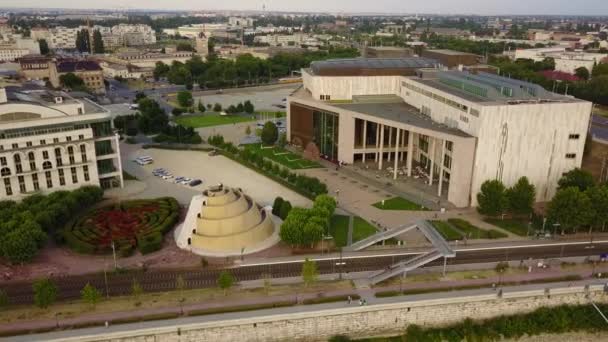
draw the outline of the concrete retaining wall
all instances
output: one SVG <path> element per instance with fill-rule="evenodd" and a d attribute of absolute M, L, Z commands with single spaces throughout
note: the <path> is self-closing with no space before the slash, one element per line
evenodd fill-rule
<path fill-rule="evenodd" d="M 102 335 L 65 339 L 61 341 L 102 341 L 123 342 L 164 341 L 168 342 L 207 341 L 325 341 L 333 335 L 342 334 L 359 337 L 401 333 L 409 324 L 430 325 L 441 325 L 459 322 L 468 317 L 479 319 L 529 312 L 541 307 L 548 307 L 569 304 L 588 304 L 590 298 L 597 303 L 608 303 L 608 298 L 603 291 L 603 286 L 592 286 L 588 289 L 578 287 L 555 288 L 547 292 L 543 289 L 512 292 L 505 292 L 501 299 L 495 293 L 460 297 L 405 301 L 396 303 L 344 308 L 302 313 L 297 313 L 201 323 L 149 329 L 133 330 Z"/>

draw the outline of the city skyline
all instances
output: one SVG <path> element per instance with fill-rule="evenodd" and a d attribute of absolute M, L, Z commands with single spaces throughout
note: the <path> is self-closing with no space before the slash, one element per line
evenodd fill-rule
<path fill-rule="evenodd" d="M 489 1 L 481 3 L 474 0 L 463 0 L 456 3 L 446 0 L 436 0 L 431 2 L 419 0 L 415 0 L 405 3 L 395 0 L 380 0 L 375 2 L 338 0 L 330 3 L 319 0 L 311 0 L 304 3 L 289 1 L 268 0 L 257 2 L 242 0 L 227 0 L 220 4 L 210 1 L 195 2 L 188 0 L 158 0 L 153 2 L 141 0 L 126 1 L 122 0 L 103 0 L 95 3 L 96 9 L 122 10 L 137 9 L 164 10 L 241 10 L 245 11 L 262 10 L 264 4 L 267 11 L 369 13 L 413 13 L 448 14 L 503 15 L 608 15 L 608 2 L 600 0 L 587 0 L 584 7 L 578 2 L 559 0 L 555 1 L 541 0 L 530 3 L 522 0 L 517 0 L 509 2 Z M 52 8 L 91 9 L 88 4 L 74 2 L 67 0 L 55 0 L 47 1 L 42 4 L 35 0 L 18 1 L 14 0 L 6 0 L 3 5 L 8 8 Z"/>

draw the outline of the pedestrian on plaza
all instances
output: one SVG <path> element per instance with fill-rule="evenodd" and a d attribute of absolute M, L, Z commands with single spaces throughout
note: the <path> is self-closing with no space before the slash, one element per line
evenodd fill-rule
<path fill-rule="evenodd" d="M 364 298 L 363 300 L 363 304 L 364 306 L 367 305 L 367 302 Z"/>
<path fill-rule="evenodd" d="M 359 299 L 359 306 L 362 306 L 363 304 L 363 300 L 361 299 Z"/>
<path fill-rule="evenodd" d="M 492 286 L 493 290 L 496 290 L 496 283 L 492 283 Z"/>
<path fill-rule="evenodd" d="M 351 304 L 352 300 L 351 296 L 349 295 L 347 299 L 349 306 Z"/>

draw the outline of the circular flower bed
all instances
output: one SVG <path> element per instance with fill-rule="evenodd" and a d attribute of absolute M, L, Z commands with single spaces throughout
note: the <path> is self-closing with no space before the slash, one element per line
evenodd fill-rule
<path fill-rule="evenodd" d="M 176 199 L 167 197 L 151 200 L 139 200 L 127 201 L 93 210 L 69 223 L 62 232 L 63 237 L 68 246 L 78 252 L 92 254 L 103 254 L 112 252 L 112 242 L 118 254 L 124 256 L 132 255 L 136 247 L 143 255 L 160 249 L 162 245 L 163 235 L 173 228 L 179 217 L 179 207 Z"/>

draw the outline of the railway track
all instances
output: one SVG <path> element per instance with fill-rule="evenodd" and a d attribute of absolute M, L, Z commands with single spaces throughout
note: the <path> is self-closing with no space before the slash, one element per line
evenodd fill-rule
<path fill-rule="evenodd" d="M 127 271 L 122 273 L 107 272 L 107 290 L 110 296 L 125 295 L 130 294 L 134 279 L 140 284 L 145 292 L 161 292 L 175 289 L 177 277 L 181 275 L 187 288 L 204 288 L 215 287 L 221 269 L 185 268 L 176 269 L 141 271 Z M 481 263 L 512 260 L 517 260 L 582 256 L 597 256 L 608 251 L 608 243 L 595 244 L 574 245 L 562 246 L 557 245 L 537 247 L 513 248 L 506 247 L 498 249 L 463 251 L 457 252 L 456 258 L 448 259 L 448 265 Z M 346 257 L 342 259 L 337 258 L 317 261 L 317 267 L 320 274 L 326 274 L 358 272 L 380 270 L 397 262 L 405 260 L 415 255 L 400 255 L 396 254 L 391 256 Z M 273 278 L 296 277 L 301 275 L 301 262 L 290 262 L 276 264 L 230 267 L 230 271 L 237 281 L 257 280 L 269 276 Z M 82 275 L 56 277 L 52 279 L 58 287 L 58 300 L 68 300 L 80 298 L 80 291 L 88 282 L 106 294 L 106 281 L 103 273 Z M 28 304 L 33 302 L 32 282 L 9 282 L 0 286 L 7 294 L 12 304 Z M 443 260 L 439 259 L 426 265 L 425 267 L 438 266 L 443 264 Z"/>

